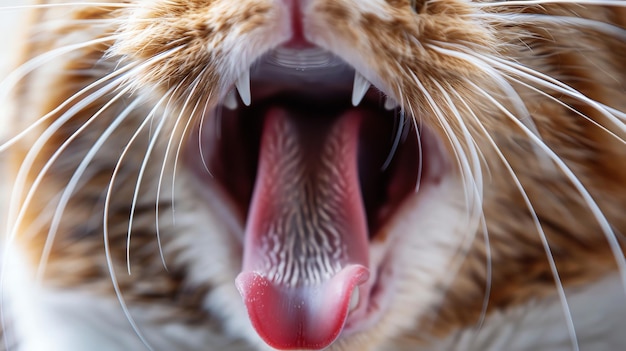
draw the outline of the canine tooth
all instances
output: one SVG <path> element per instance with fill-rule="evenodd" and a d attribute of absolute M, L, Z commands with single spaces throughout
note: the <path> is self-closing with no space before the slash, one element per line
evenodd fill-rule
<path fill-rule="evenodd" d="M 359 73 L 355 72 L 354 84 L 353 87 L 352 102 L 353 106 L 358 106 L 362 100 L 371 85 L 369 81 Z"/>
<path fill-rule="evenodd" d="M 230 110 L 236 110 L 238 106 L 238 104 L 234 90 L 230 90 L 226 95 L 222 103 L 223 106 Z"/>
<path fill-rule="evenodd" d="M 246 70 L 239 78 L 235 84 L 242 101 L 248 107 L 251 103 L 250 80 L 250 71 Z"/>
<path fill-rule="evenodd" d="M 358 287 L 355 287 L 351 296 L 349 304 L 349 311 L 350 311 L 354 310 L 357 306 L 359 302 L 359 291 Z"/>
<path fill-rule="evenodd" d="M 385 109 L 390 111 L 395 109 L 399 107 L 399 103 L 394 99 L 388 96 L 387 95 L 386 100 L 384 106 Z"/>

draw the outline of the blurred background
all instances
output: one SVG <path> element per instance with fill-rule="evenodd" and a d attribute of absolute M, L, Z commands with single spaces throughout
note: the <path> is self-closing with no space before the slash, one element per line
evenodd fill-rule
<path fill-rule="evenodd" d="M 35 0 L 0 0 L 0 145 L 7 140 L 10 120 L 7 117 L 10 112 L 10 103 L 6 100 L 11 98 L 6 95 L 7 90 L 5 82 L 5 78 L 10 71 L 15 67 L 19 56 L 17 47 L 24 34 L 24 26 L 27 18 L 25 9 L 10 8 L 27 6 L 35 2 Z M 5 194 L 10 194 L 10 189 L 7 189 L 7 185 L 5 181 L 6 173 L 4 172 L 6 153 L 0 153 L 0 193 L 4 197 L 9 197 Z M 5 209 L 7 201 L 0 201 L 0 238 L 4 236 L 4 228 L 6 228 L 6 214 Z M 0 261 L 2 258 L 3 247 L 0 239 Z"/>

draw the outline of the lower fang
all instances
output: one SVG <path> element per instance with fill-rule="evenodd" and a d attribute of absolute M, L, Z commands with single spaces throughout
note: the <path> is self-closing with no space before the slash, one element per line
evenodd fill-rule
<path fill-rule="evenodd" d="M 353 106 L 358 106 L 367 92 L 371 85 L 369 81 L 359 73 L 355 72 L 354 82 L 353 85 L 352 102 Z"/>
<path fill-rule="evenodd" d="M 222 103 L 223 106 L 230 110 L 236 110 L 238 106 L 234 90 L 230 90 L 226 95 Z"/>
<path fill-rule="evenodd" d="M 349 311 L 353 311 L 357 306 L 359 302 L 359 291 L 358 287 L 355 287 L 351 296 L 349 306 Z"/>
<path fill-rule="evenodd" d="M 393 110 L 399 107 L 399 104 L 392 98 L 388 96 L 386 99 L 384 106 L 385 109 L 389 111 Z"/>

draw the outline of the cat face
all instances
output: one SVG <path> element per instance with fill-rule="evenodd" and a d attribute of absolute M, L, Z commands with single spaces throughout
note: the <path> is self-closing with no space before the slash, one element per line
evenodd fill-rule
<path fill-rule="evenodd" d="M 537 310 L 565 320 L 555 333 L 559 346 L 594 338 L 572 322 L 580 306 L 595 313 L 604 309 L 566 303 L 566 291 L 620 281 L 617 268 L 626 266 L 616 234 L 626 228 L 623 216 L 625 168 L 615 162 L 624 156 L 623 135 L 625 63 L 624 17 L 618 8 L 529 2 L 288 0 L 152 1 L 66 4 L 36 10 L 39 23 L 50 23 L 51 31 L 35 28 L 26 56 L 44 59 L 20 85 L 16 101 L 22 106 L 24 134 L 10 148 L 15 163 L 11 243 L 19 248 L 9 290 L 16 308 L 40 311 L 16 320 L 18 333 L 29 336 L 52 319 L 63 325 L 62 337 L 51 335 L 48 341 L 66 349 L 80 349 L 97 339 L 113 348 L 109 334 L 121 336 L 118 347 L 133 348 L 145 344 L 157 349 L 253 348 L 354 350 L 489 349 L 521 339 L 528 349 L 547 348 L 538 334 Z M 488 334 L 516 323 L 527 327 L 509 337 L 490 338 Z M 71 332 L 77 324 L 88 330 L 78 338 Z M 60 318 L 59 310 L 75 310 L 74 317 Z M 99 315 L 107 326 L 89 321 Z"/>

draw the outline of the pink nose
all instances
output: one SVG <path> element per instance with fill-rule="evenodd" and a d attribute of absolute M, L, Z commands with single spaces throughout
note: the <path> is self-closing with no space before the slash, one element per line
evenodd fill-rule
<path fill-rule="evenodd" d="M 295 49 L 301 49 L 310 48 L 316 46 L 307 40 L 304 29 L 304 23 L 305 19 L 302 10 L 302 0 L 279 0 L 285 3 L 289 10 L 291 14 L 291 18 L 292 34 L 291 38 L 286 42 L 282 44 L 285 47 Z"/>

